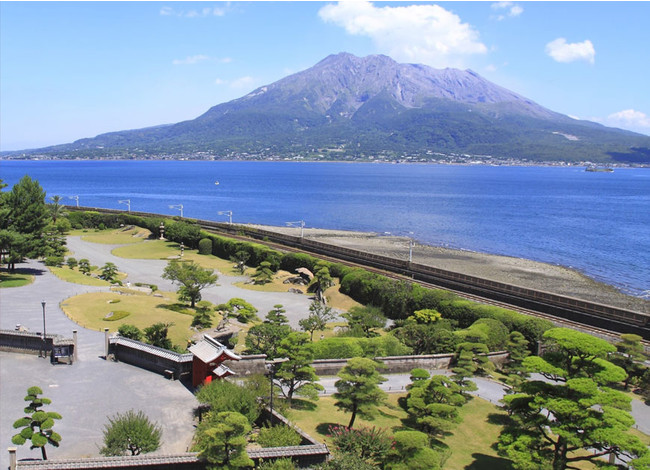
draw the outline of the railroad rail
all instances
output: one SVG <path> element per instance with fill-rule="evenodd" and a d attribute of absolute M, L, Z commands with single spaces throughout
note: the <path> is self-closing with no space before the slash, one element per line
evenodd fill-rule
<path fill-rule="evenodd" d="M 202 229 L 213 233 L 244 240 L 253 239 L 280 249 L 310 253 L 335 261 L 378 270 L 384 274 L 390 273 L 400 279 L 408 280 L 432 287 L 445 289 L 479 302 L 488 303 L 547 318 L 557 324 L 561 322 L 567 325 L 585 325 L 602 335 L 613 336 L 612 332 L 638 334 L 646 340 L 650 340 L 650 314 L 586 301 L 574 298 L 440 269 L 430 266 L 329 244 L 306 238 L 288 235 L 249 226 L 193 219 L 182 219 L 190 222 L 197 223 Z M 99 208 L 79 208 L 68 206 L 72 210 L 91 210 L 106 213 L 125 214 L 125 211 Z M 140 216 L 170 218 L 165 215 L 131 211 L 130 214 Z"/>

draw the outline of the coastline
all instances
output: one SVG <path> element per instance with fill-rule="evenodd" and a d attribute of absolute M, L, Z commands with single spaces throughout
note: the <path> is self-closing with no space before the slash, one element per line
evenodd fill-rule
<path fill-rule="evenodd" d="M 413 262 L 464 274 L 585 300 L 602 304 L 646 313 L 650 313 L 650 301 L 623 293 L 614 286 L 595 280 L 574 269 L 527 259 L 440 247 L 413 242 L 412 256 Z M 311 228 L 304 228 L 304 237 L 347 248 L 408 260 L 410 239 L 402 236 L 388 236 L 367 232 Z M 248 224 L 248 226 L 293 236 L 299 235 L 300 228 Z"/>

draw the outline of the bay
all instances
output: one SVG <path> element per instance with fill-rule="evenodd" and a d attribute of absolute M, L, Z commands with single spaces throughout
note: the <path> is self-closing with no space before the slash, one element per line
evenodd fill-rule
<path fill-rule="evenodd" d="M 184 217 L 221 221 L 228 220 L 218 211 L 233 211 L 233 222 L 278 225 L 304 220 L 307 227 L 367 231 L 411 236 L 421 243 L 530 259 L 575 268 L 596 279 L 611 284 L 632 295 L 646 296 L 650 287 L 650 169 L 617 169 L 612 173 L 589 173 L 578 167 L 511 167 L 344 163 L 205 161 L 105 161 L 0 161 L 0 176 L 10 187 L 26 174 L 40 182 L 48 196 L 61 195 L 69 205 L 76 202 L 69 196 L 79 196 L 79 205 L 126 210 L 127 206 L 119 200 L 130 200 L 131 210 L 180 216 L 178 205 L 182 204 Z"/>

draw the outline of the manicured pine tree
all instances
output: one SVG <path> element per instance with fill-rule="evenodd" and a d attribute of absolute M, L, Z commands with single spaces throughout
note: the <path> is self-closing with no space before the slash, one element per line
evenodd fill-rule
<path fill-rule="evenodd" d="M 54 421 L 62 418 L 61 415 L 55 412 L 47 412 L 40 409 L 45 405 L 51 404 L 51 399 L 38 396 L 43 394 L 42 389 L 34 385 L 27 390 L 27 395 L 24 400 L 29 402 L 28 406 L 23 409 L 27 415 L 14 422 L 13 426 L 15 429 L 22 428 L 20 432 L 12 437 L 12 443 L 19 445 L 23 445 L 29 440 L 31 443 L 30 449 L 40 448 L 42 453 L 43 460 L 47 460 L 47 455 L 45 447 L 48 444 L 58 448 L 62 438 L 59 434 L 53 431 Z"/>

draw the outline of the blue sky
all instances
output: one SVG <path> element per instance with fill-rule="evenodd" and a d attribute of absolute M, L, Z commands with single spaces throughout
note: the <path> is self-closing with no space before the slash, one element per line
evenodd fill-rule
<path fill-rule="evenodd" d="M 423 63 L 439 68 L 450 67 L 467 68 L 554 111 L 650 135 L 650 55 L 649 2 L 344 2 L 0 2 L 0 149 L 13 150 L 65 143 L 106 132 L 191 120 L 218 103 L 237 98 L 261 86 L 314 65 L 328 55 L 344 51 L 357 55 L 386 54 L 400 62 Z"/>

